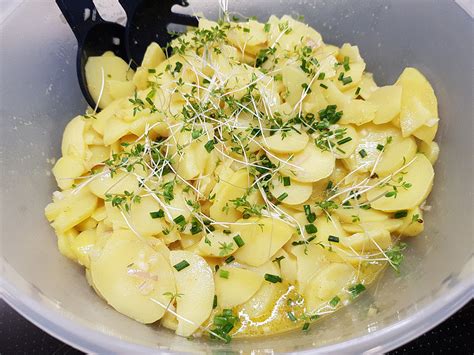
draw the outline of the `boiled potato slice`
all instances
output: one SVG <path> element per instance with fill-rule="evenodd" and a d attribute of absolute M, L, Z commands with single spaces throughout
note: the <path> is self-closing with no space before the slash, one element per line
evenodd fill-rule
<path fill-rule="evenodd" d="M 350 68 L 346 72 L 343 66 L 339 66 L 336 72 L 336 78 L 342 73 L 344 78 L 351 77 L 352 81 L 350 83 L 344 84 L 342 80 L 335 80 L 337 87 L 342 91 L 347 91 L 355 87 L 357 87 L 361 79 L 366 66 L 365 62 L 354 62 L 350 64 Z"/>
<path fill-rule="evenodd" d="M 356 273 L 354 268 L 349 265 L 341 263 L 334 263 L 326 266 L 309 281 L 304 293 L 307 310 L 310 312 L 315 312 L 324 302 L 328 301 L 334 297 L 342 294 L 345 289 L 356 281 Z"/>
<path fill-rule="evenodd" d="M 408 137 L 385 145 L 385 147 L 381 158 L 375 167 L 374 171 L 378 176 L 383 177 L 388 175 L 392 173 L 403 166 L 407 162 L 409 162 L 415 155 L 417 151 L 417 146 L 414 137 Z"/>
<path fill-rule="evenodd" d="M 366 123 L 373 121 L 374 118 L 377 111 L 376 105 L 368 101 L 357 99 L 355 99 L 350 101 L 343 106 L 343 113 L 342 117 L 339 121 L 340 124 L 355 124 L 359 126 Z"/>
<path fill-rule="evenodd" d="M 86 146 L 84 139 L 84 135 L 86 124 L 85 120 L 81 116 L 77 116 L 69 122 L 64 130 L 62 141 L 61 151 L 63 156 L 72 156 L 77 158 L 81 160 L 85 160 Z"/>
<path fill-rule="evenodd" d="M 269 260 L 291 237 L 295 230 L 290 226 L 280 220 L 273 218 L 261 218 L 251 217 L 253 218 L 239 220 L 238 222 L 243 224 L 234 224 L 230 227 L 234 233 L 239 233 L 245 244 L 234 253 L 235 259 L 239 262 L 253 266 L 260 266 Z"/>
<path fill-rule="evenodd" d="M 291 284 L 295 284 L 297 279 L 297 262 L 295 256 L 286 252 L 284 249 L 280 249 L 274 256 L 273 263 L 278 263 L 275 261 L 279 259 L 278 264 L 280 268 L 281 276 L 284 281 Z"/>
<path fill-rule="evenodd" d="M 367 197 L 371 203 L 372 208 L 383 211 L 395 211 L 407 209 L 411 209 L 418 205 L 425 200 L 431 190 L 434 177 L 433 167 L 427 158 L 422 154 L 416 154 L 414 162 L 405 169 L 399 174 L 395 175 L 391 180 L 392 184 L 400 185 L 401 183 L 405 183 L 411 184 L 409 188 L 398 187 L 398 195 L 389 197 L 384 195 L 394 190 L 389 186 L 373 188 L 367 192 Z M 378 198 L 381 194 L 382 198 Z"/>
<path fill-rule="evenodd" d="M 236 251 L 238 247 L 233 238 L 236 234 L 233 233 L 229 234 L 224 233 L 222 230 L 216 230 L 206 235 L 200 240 L 197 253 L 202 256 L 207 257 L 226 257 L 230 255 Z"/>
<path fill-rule="evenodd" d="M 422 233 L 424 229 L 424 225 L 423 216 L 422 210 L 418 207 L 417 207 L 412 210 L 408 211 L 407 216 L 401 219 L 402 225 L 396 230 L 400 235 L 412 237 L 416 236 Z"/>
<path fill-rule="evenodd" d="M 281 154 L 296 153 L 302 151 L 306 146 L 308 142 L 309 138 L 307 134 L 303 131 L 301 131 L 301 127 L 297 126 L 296 128 L 297 132 L 293 130 L 285 131 L 277 131 L 274 135 L 262 138 L 262 143 L 265 147 L 273 152 Z"/>
<path fill-rule="evenodd" d="M 250 299 L 260 288 L 264 280 L 262 276 L 255 272 L 239 268 L 227 266 L 223 266 L 216 273 L 214 278 L 216 294 L 219 306 L 223 308 L 231 308 L 244 303 Z"/>
<path fill-rule="evenodd" d="M 54 215 L 50 219 L 54 221 L 51 224 L 54 229 L 58 232 L 63 232 L 68 230 L 90 217 L 96 208 L 98 203 L 98 198 L 85 188 L 76 193 L 70 193 L 62 200 L 53 203 L 47 206 L 45 212 L 48 218 L 48 210 L 55 209 Z"/>
<path fill-rule="evenodd" d="M 350 157 L 353 154 L 359 143 L 359 136 L 357 130 L 353 126 L 349 125 L 335 125 L 333 130 L 343 129 L 344 133 L 342 138 L 336 138 L 332 141 L 336 143 L 341 141 L 341 144 L 337 144 L 335 148 L 333 148 L 333 153 L 337 159 L 342 159 Z M 344 143 L 344 139 L 349 139 L 350 137 L 350 141 Z"/>
<path fill-rule="evenodd" d="M 88 268 L 90 267 L 90 253 L 93 249 L 97 239 L 96 229 L 90 229 L 82 232 L 78 235 L 76 237 L 72 238 L 70 243 L 71 249 L 75 255 L 76 258 L 80 264 Z"/>
<path fill-rule="evenodd" d="M 162 62 L 166 59 L 166 55 L 165 54 L 161 48 L 156 42 L 151 42 L 148 46 L 145 52 L 144 57 L 142 61 L 141 66 L 148 69 L 155 68 Z"/>
<path fill-rule="evenodd" d="M 121 138 L 130 133 L 130 124 L 121 118 L 112 116 L 107 120 L 104 131 L 104 145 L 108 146 L 119 140 Z"/>
<path fill-rule="evenodd" d="M 178 326 L 175 333 L 182 336 L 189 336 L 194 333 L 209 316 L 211 314 L 215 290 L 213 272 L 205 260 L 201 257 L 191 252 L 175 250 L 170 252 L 170 262 L 172 266 L 184 261 L 190 265 L 179 271 L 173 267 L 173 271 L 176 281 L 177 292 L 181 294 L 177 299 Z"/>
<path fill-rule="evenodd" d="M 119 99 L 114 101 L 109 105 L 98 113 L 95 114 L 96 119 L 93 120 L 92 125 L 93 129 L 103 136 L 104 134 L 106 125 L 108 120 L 112 117 L 117 117 L 117 113 L 120 108 L 124 105 L 128 105 L 128 102 L 121 99 Z"/>
<path fill-rule="evenodd" d="M 110 172 L 102 172 L 90 182 L 89 187 L 92 193 L 94 193 L 96 196 L 105 200 L 106 198 L 106 194 L 114 195 L 117 194 L 124 194 L 125 191 L 132 192 L 137 191 L 139 182 L 133 174 L 120 171 L 114 174 L 112 178 Z"/>
<path fill-rule="evenodd" d="M 77 237 L 78 233 L 75 229 L 70 229 L 64 232 L 57 232 L 56 230 L 57 238 L 57 242 L 58 248 L 61 254 L 72 260 L 76 261 L 77 259 L 76 254 L 71 245 L 74 239 Z"/>
<path fill-rule="evenodd" d="M 315 146 L 314 142 L 309 142 L 303 151 L 292 155 L 278 155 L 279 161 L 273 157 L 269 157 L 274 164 L 281 164 L 282 166 L 280 171 L 282 175 L 287 176 L 296 181 L 303 182 L 314 182 L 326 178 L 333 172 L 335 165 L 335 157 L 331 152 L 322 150 Z"/>
<path fill-rule="evenodd" d="M 175 280 L 169 263 L 164 256 L 136 237 L 132 232 L 123 230 L 115 232 L 107 241 L 99 257 L 91 260 L 90 267 L 93 284 L 108 303 L 118 311 L 142 323 L 148 324 L 154 322 L 162 317 L 170 300 L 164 293 L 175 294 Z"/>
<path fill-rule="evenodd" d="M 384 250 L 390 247 L 392 244 L 391 236 L 389 231 L 384 229 L 370 229 L 361 233 L 357 233 L 350 236 L 341 239 L 342 244 L 348 248 L 361 252 L 376 251 Z"/>
<path fill-rule="evenodd" d="M 347 57 L 349 58 L 349 63 L 352 63 L 363 62 L 358 46 L 354 46 L 349 43 L 344 43 L 341 47 L 338 52 L 337 57 L 340 62 L 343 62 L 344 58 Z"/>
<path fill-rule="evenodd" d="M 428 159 L 432 165 L 434 165 L 438 158 L 440 150 L 439 145 L 435 142 L 434 141 L 429 143 L 422 141 L 421 141 L 419 145 L 419 152 L 424 154 Z"/>
<path fill-rule="evenodd" d="M 63 190 L 70 188 L 75 183 L 74 179 L 79 177 L 86 172 L 83 161 L 72 156 L 62 156 L 56 163 L 52 170 L 54 176 L 55 176 L 58 186 Z"/>
<path fill-rule="evenodd" d="M 109 159 L 111 150 L 110 147 L 106 147 L 102 145 L 92 145 L 88 146 L 88 158 L 86 162 L 85 160 L 85 165 L 87 169 L 87 170 L 91 170 L 93 168 L 97 165 Z"/>
<path fill-rule="evenodd" d="M 116 56 L 110 52 L 106 52 L 101 56 L 92 56 L 88 58 L 85 67 L 85 75 L 88 89 L 93 99 L 97 103 L 100 97 L 99 107 L 104 108 L 110 104 L 113 101 L 107 84 L 109 80 L 131 81 L 134 74 L 134 72 L 122 58 Z M 101 90 L 103 84 L 104 88 L 101 95 Z"/>
<path fill-rule="evenodd" d="M 283 78 L 283 82 L 287 90 L 286 93 L 286 101 L 293 107 L 302 100 L 303 91 L 304 89 L 302 85 L 305 84 L 309 85 L 309 80 L 307 76 L 301 69 L 299 66 L 291 65 L 286 65 L 281 68 L 281 73 Z"/>
<path fill-rule="evenodd" d="M 355 223 L 349 224 L 343 224 L 342 226 L 345 231 L 349 233 L 357 233 L 367 231 L 388 230 L 386 231 L 392 232 L 398 229 L 402 225 L 402 221 L 395 219 L 387 219 L 382 221 L 362 222 Z"/>
<path fill-rule="evenodd" d="M 402 93 L 400 119 L 400 125 L 404 138 L 410 135 L 420 128 L 429 124 L 432 119 L 438 119 L 438 115 L 437 100 L 433 89 L 428 81 L 417 69 L 408 67 L 404 70 L 400 76 L 396 84 L 402 86 Z M 436 133 L 437 123 L 436 123 L 432 128 Z"/>
<path fill-rule="evenodd" d="M 241 308 L 241 312 L 245 313 L 249 317 L 252 319 L 255 319 L 271 312 L 275 305 L 279 297 L 287 290 L 287 286 L 281 283 L 275 283 L 263 282 L 260 288 L 246 303 L 242 304 Z"/>
<path fill-rule="evenodd" d="M 274 197 L 278 199 L 278 198 L 282 196 L 287 196 L 283 198 L 280 201 L 288 205 L 295 205 L 300 204 L 308 200 L 312 193 L 313 188 L 312 183 L 304 183 L 292 180 L 288 177 L 285 178 L 290 179 L 290 185 L 285 187 L 285 179 L 281 176 L 278 175 L 272 179 L 272 183 L 270 186 L 270 191 Z"/>
<path fill-rule="evenodd" d="M 353 100 L 348 96 L 340 91 L 335 84 L 331 81 L 325 80 L 323 84 L 328 87 L 322 91 L 328 103 L 336 105 L 339 109 L 344 108 L 350 104 Z M 344 109 L 343 118 L 346 113 Z M 342 124 L 344 122 L 338 121 Z"/>
<path fill-rule="evenodd" d="M 267 41 L 267 34 L 264 30 L 264 24 L 261 23 L 254 20 L 250 20 L 247 22 L 239 23 L 232 27 L 229 31 L 227 35 L 227 39 L 229 42 L 231 44 L 241 51 L 244 51 L 253 55 L 257 55 L 260 50 Z"/>
<path fill-rule="evenodd" d="M 393 86 L 387 86 L 381 87 L 374 91 L 369 97 L 368 101 L 374 104 L 377 108 L 377 110 L 373 122 L 376 124 L 382 124 L 387 123 L 393 120 L 400 112 L 401 108 L 401 104 L 402 90 L 401 86 L 391 85 Z"/>
<path fill-rule="evenodd" d="M 231 175 L 228 180 L 221 179 L 216 185 L 213 191 L 215 197 L 212 205 L 210 208 L 210 217 L 217 221 L 233 222 L 241 217 L 242 213 L 237 210 L 231 201 L 244 196 L 251 185 L 254 179 L 247 173 L 249 172 L 245 169 L 240 169 Z"/>
<path fill-rule="evenodd" d="M 351 223 L 360 222 L 360 223 L 384 221 L 390 217 L 388 215 L 382 212 L 372 209 L 348 208 L 337 208 L 334 212 L 341 222 L 346 223 Z"/>
<path fill-rule="evenodd" d="M 115 80 L 109 79 L 107 83 L 109 92 L 112 99 L 115 100 L 120 98 L 132 96 L 136 89 L 135 84 L 131 81 L 125 81 Z"/>
<path fill-rule="evenodd" d="M 304 292 L 310 279 L 321 271 L 321 269 L 329 263 L 327 256 L 327 252 L 321 246 L 314 243 L 310 243 L 307 245 L 292 246 L 292 254 L 296 256 L 297 262 L 297 285 L 299 294 Z"/>

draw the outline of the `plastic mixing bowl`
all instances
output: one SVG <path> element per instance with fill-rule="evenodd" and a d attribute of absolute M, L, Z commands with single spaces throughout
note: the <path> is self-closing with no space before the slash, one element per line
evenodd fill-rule
<path fill-rule="evenodd" d="M 243 0 L 230 2 L 230 10 L 265 19 L 270 15 L 303 14 L 307 22 L 321 32 L 326 42 L 340 45 L 346 41 L 357 45 L 379 85 L 393 83 L 405 66 L 417 66 L 429 79 L 438 95 L 441 121 L 437 139 L 442 149 L 436 168 L 435 187 L 427 204 L 433 207 L 426 215 L 426 230 L 419 237 L 410 239 L 400 277 L 389 271 L 352 305 L 317 323 L 307 334 L 297 331 L 270 337 L 236 340 L 227 345 L 201 338 L 190 341 L 157 326 L 142 325 L 116 312 L 95 294 L 87 284 L 82 269 L 59 254 L 54 234 L 42 213 L 56 187 L 50 172 L 52 157 L 59 157 L 61 136 L 65 125 L 72 117 L 83 112 L 85 105 L 75 78 L 75 39 L 52 0 L 24 1 L 4 18 L 0 25 L 1 41 L 0 116 L 1 204 L 2 294 L 5 300 L 32 322 L 62 340 L 83 350 L 97 352 L 146 352 L 237 351 L 286 352 L 301 351 L 331 353 L 383 352 L 396 347 L 433 327 L 458 309 L 472 297 L 473 273 L 473 205 L 472 182 L 473 170 L 472 123 L 473 23 L 471 17 L 453 1 L 423 1 L 405 0 L 383 1 L 307 1 Z M 214 19 L 218 14 L 217 1 L 191 0 L 191 9 Z"/>

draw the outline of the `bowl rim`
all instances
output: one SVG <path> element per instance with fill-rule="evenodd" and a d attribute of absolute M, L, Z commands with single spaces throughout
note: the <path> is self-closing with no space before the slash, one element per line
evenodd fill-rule
<path fill-rule="evenodd" d="M 317 353 L 339 353 L 343 350 L 350 353 L 378 354 L 392 350 L 408 342 L 439 324 L 468 302 L 474 295 L 474 279 L 469 270 L 473 260 L 472 254 L 463 267 L 469 271 L 467 277 L 461 277 L 458 283 L 448 290 L 439 292 L 432 301 L 415 311 L 407 317 L 382 328 L 376 330 L 372 333 L 316 348 L 302 350 L 297 352 L 302 354 Z M 0 280 L 0 294 L 3 300 L 29 321 L 44 331 L 67 344 L 85 352 L 103 353 L 115 351 L 141 353 L 153 351 L 172 353 L 178 352 L 168 349 L 152 348 L 125 340 L 90 328 L 83 324 L 79 324 L 68 317 L 61 311 L 60 307 L 45 307 L 46 303 L 42 303 L 20 290 L 3 276 Z M 6 262 L 3 258 L 2 268 L 4 271 Z"/>

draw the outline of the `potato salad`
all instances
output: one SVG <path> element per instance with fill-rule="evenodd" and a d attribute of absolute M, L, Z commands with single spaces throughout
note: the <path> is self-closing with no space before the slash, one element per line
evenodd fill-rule
<path fill-rule="evenodd" d="M 386 267 L 399 273 L 407 238 L 420 234 L 424 230 L 423 209 L 434 182 L 434 165 L 440 149 L 434 140 L 438 126 L 437 100 L 429 81 L 416 69 L 406 67 L 393 85 L 377 86 L 357 46 L 346 43 L 339 47 L 324 43 L 318 31 L 289 16 L 271 16 L 266 24 L 255 20 L 214 22 L 201 18 L 198 26 L 175 38 L 166 49 L 151 42 L 140 65 L 133 71 L 125 61 L 108 52 L 88 60 L 86 67 L 87 84 L 97 106 L 72 119 L 65 128 L 62 141 L 62 155 L 52 169 L 59 188 L 44 211 L 56 234 L 60 253 L 83 266 L 88 282 L 101 298 L 118 312 L 144 324 L 158 323 L 184 337 L 205 336 L 228 343 L 232 338 L 272 334 L 293 329 L 308 331 L 317 319 L 338 310 L 362 294 Z"/>

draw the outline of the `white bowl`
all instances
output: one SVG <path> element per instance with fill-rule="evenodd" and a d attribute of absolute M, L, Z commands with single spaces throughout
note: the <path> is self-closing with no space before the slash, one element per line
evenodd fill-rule
<path fill-rule="evenodd" d="M 1 204 L 2 295 L 6 301 L 27 318 L 51 334 L 80 349 L 93 352 L 212 351 L 219 350 L 303 351 L 329 353 L 383 352 L 392 349 L 432 328 L 472 298 L 473 280 L 473 163 L 472 152 L 473 22 L 471 17 L 452 1 L 403 0 L 385 1 L 291 1 L 259 0 L 230 2 L 230 10 L 266 18 L 271 14 L 304 14 L 307 22 L 321 32 L 326 42 L 340 45 L 346 41 L 358 45 L 379 85 L 393 83 L 405 66 L 416 66 L 429 78 L 438 96 L 441 121 L 437 139 L 442 149 L 436 168 L 435 187 L 428 202 L 432 209 L 426 216 L 426 230 L 421 236 L 411 239 L 400 277 L 389 271 L 352 305 L 317 323 L 307 335 L 297 331 L 270 337 L 234 341 L 228 345 L 202 339 L 191 341 L 178 337 L 161 327 L 141 325 L 112 310 L 88 286 L 81 268 L 59 255 L 54 234 L 42 213 L 56 187 L 50 174 L 51 162 L 47 159 L 59 156 L 61 135 L 66 122 L 86 108 L 75 77 L 76 41 L 52 0 L 22 1 L 9 13 L 4 12 L 1 24 L 0 152 L 1 168 Z M 217 1 L 191 1 L 192 10 L 203 12 L 212 18 L 217 16 Z M 369 317 L 368 307 L 376 307 L 377 313 Z"/>

